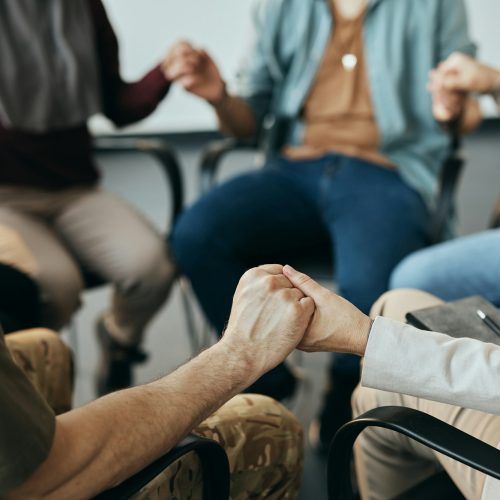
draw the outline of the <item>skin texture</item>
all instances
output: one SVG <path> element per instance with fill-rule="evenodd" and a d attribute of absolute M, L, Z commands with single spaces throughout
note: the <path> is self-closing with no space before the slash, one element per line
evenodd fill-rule
<path fill-rule="evenodd" d="M 500 70 L 487 66 L 464 54 L 458 53 L 454 53 L 445 61 L 438 66 L 436 72 L 441 79 L 441 84 L 444 89 L 454 92 L 474 92 L 482 94 L 492 93 L 500 88 Z"/>
<path fill-rule="evenodd" d="M 335 352 L 355 354 L 363 356 L 365 352 L 372 323 L 371 319 L 346 300 L 323 287 L 306 275 L 295 270 L 289 266 L 285 266 L 283 272 L 293 285 L 299 289 L 306 295 L 314 300 L 316 307 L 313 317 L 304 337 L 298 347 L 301 350 L 308 352 Z"/>
<path fill-rule="evenodd" d="M 248 271 L 242 278 L 236 291 L 227 330 L 220 342 L 171 374 L 151 384 L 111 394 L 85 406 L 57 417 L 55 435 L 52 448 L 46 460 L 25 483 L 3 498 L 7 499 L 32 499 L 89 498 L 127 478 L 167 452 L 193 428 L 228 400 L 285 359 L 299 344 L 315 310 L 314 302 L 293 286 L 282 273 L 283 266 L 269 265 Z"/>

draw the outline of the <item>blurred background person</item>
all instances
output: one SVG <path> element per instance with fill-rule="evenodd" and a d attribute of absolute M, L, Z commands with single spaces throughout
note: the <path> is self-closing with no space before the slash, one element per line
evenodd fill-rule
<path fill-rule="evenodd" d="M 500 218 L 492 223 L 496 228 L 435 246 L 418 252 L 406 258 L 393 273 L 391 280 L 391 288 L 413 288 L 426 291 L 446 301 L 459 299 L 474 295 L 481 295 L 500 308 Z M 463 54 L 455 53 L 441 63 L 437 69 L 431 73 L 429 86 L 433 93 L 467 93 L 488 94 L 492 95 L 500 108 L 500 70 L 485 65 Z M 499 214 L 495 213 L 497 219 Z"/>
<path fill-rule="evenodd" d="M 98 175 L 92 159 L 92 142 L 86 123 L 90 116 L 101 111 L 119 126 L 138 121 L 151 113 L 167 93 L 170 84 L 164 74 L 170 59 L 170 54 L 138 82 L 126 83 L 120 78 L 117 41 L 100 0 L 87 0 L 34 2 L 30 0 L 4 0 L 0 5 L 0 223 L 16 230 L 35 256 L 38 271 L 36 277 L 42 296 L 42 326 L 58 329 L 65 325 L 79 306 L 83 284 L 81 265 L 116 285 L 112 305 L 101 317 L 98 326 L 102 355 L 98 380 L 98 392 L 102 394 L 131 384 L 131 366 L 147 357 L 139 348 L 145 327 L 166 299 L 174 273 L 162 236 L 128 204 L 97 187 Z"/>
<path fill-rule="evenodd" d="M 217 114 L 222 131 L 241 138 L 259 136 L 264 117 L 270 114 L 290 120 L 284 148 L 260 171 L 241 176 L 210 192 L 183 215 L 174 232 L 173 247 L 180 268 L 189 278 L 205 314 L 218 332 L 222 332 L 231 304 L 231 298 L 240 275 L 250 266 L 266 261 L 281 261 L 292 253 L 306 255 L 321 245 L 332 249 L 335 265 L 335 281 L 341 294 L 366 312 L 388 286 L 391 271 L 406 255 L 429 244 L 428 228 L 440 167 L 446 155 L 449 139 L 435 119 L 460 120 L 463 129 L 470 129 L 480 121 L 478 106 L 461 94 L 427 93 L 427 73 L 456 50 L 472 55 L 476 51 L 468 36 L 465 7 L 462 1 L 391 2 L 386 0 L 264 1 L 256 2 L 254 40 L 241 68 L 235 93 L 229 93 L 214 60 L 205 52 L 185 44 L 177 54 L 168 77 L 179 81 L 187 90 L 209 102 Z M 310 429 L 311 440 L 327 446 L 337 428 L 350 418 L 350 396 L 359 379 L 359 361 L 351 356 L 336 356 L 330 370 L 330 384 L 319 417 Z M 281 399 L 294 393 L 295 379 L 283 364 L 249 389 Z"/>

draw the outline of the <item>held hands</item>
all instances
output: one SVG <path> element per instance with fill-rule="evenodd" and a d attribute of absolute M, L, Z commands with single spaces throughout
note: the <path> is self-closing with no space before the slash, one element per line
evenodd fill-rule
<path fill-rule="evenodd" d="M 464 109 L 468 93 L 472 92 L 479 93 L 492 93 L 500 89 L 500 72 L 480 63 L 471 57 L 459 52 L 452 54 L 447 60 L 439 64 L 437 68 L 430 72 L 428 88 L 433 98 L 433 110 L 435 118 L 442 122 L 448 122 L 460 117 Z"/>
<path fill-rule="evenodd" d="M 243 275 L 235 293 L 231 314 L 227 328 L 221 343 L 249 367 L 251 377 L 255 379 L 279 364 L 296 348 L 309 352 L 343 352 L 364 355 L 372 322 L 368 317 L 347 301 L 324 288 L 304 274 L 298 272 L 289 266 L 267 265 L 249 271 Z"/>
<path fill-rule="evenodd" d="M 340 297 L 317 283 L 308 276 L 295 270 L 289 266 L 285 266 L 283 272 L 293 285 L 313 300 L 316 306 L 311 322 L 298 348 L 306 352 L 336 352 L 356 354 L 362 356 L 364 355 L 372 323 L 369 317 L 364 314 L 348 301 Z"/>
<path fill-rule="evenodd" d="M 483 94 L 491 93 L 499 89 L 500 83 L 500 71 L 487 66 L 468 56 L 462 53 L 453 53 L 448 59 L 440 64 L 437 69 L 441 76 L 441 82 L 443 87 L 449 91 L 466 92 L 473 92 Z"/>
<path fill-rule="evenodd" d="M 217 104 L 223 100 L 225 93 L 225 84 L 215 63 L 208 53 L 203 50 L 194 48 L 189 42 L 181 41 L 174 45 L 161 63 L 161 67 L 167 80 L 178 82 L 185 90 L 206 100 L 212 104 Z"/>
<path fill-rule="evenodd" d="M 256 379 L 283 361 L 297 346 L 301 341 L 310 322 L 315 308 L 313 300 L 307 297 L 283 275 L 283 267 L 279 265 L 266 265 L 246 272 L 241 279 L 235 293 L 231 314 L 225 333 L 221 342 L 249 366 L 251 376 Z"/>

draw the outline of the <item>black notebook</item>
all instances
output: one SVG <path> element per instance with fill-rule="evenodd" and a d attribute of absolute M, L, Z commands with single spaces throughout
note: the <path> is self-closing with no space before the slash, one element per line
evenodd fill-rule
<path fill-rule="evenodd" d="M 500 311 L 492 304 L 483 298 L 478 296 L 472 297 L 447 303 L 442 305 L 410 312 L 406 316 L 408 323 L 420 329 L 425 330 L 448 334 L 453 337 L 458 338 L 468 337 L 490 343 L 494 343 L 500 345 L 500 338 L 477 316 L 477 311 L 481 310 L 500 326 Z"/>

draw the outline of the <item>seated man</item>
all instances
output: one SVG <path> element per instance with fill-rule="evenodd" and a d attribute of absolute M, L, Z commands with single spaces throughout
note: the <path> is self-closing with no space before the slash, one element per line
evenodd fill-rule
<path fill-rule="evenodd" d="M 500 251 L 500 227 L 445 243 L 418 252 L 405 259 L 395 270 L 391 279 L 391 288 L 414 288 L 427 291 L 445 300 L 453 300 L 477 294 L 481 295 L 500 307 L 500 268 L 498 264 Z M 461 54 L 454 54 L 440 66 L 432 78 L 435 86 L 454 91 L 490 94 L 495 98 L 500 109 L 500 70 L 488 67 Z"/>
<path fill-rule="evenodd" d="M 299 423 L 284 407 L 264 396 L 238 396 L 217 410 L 223 404 L 284 359 L 300 342 L 314 310 L 314 302 L 292 286 L 282 274 L 282 266 L 264 266 L 246 273 L 237 289 L 232 311 L 224 337 L 219 343 L 171 374 L 148 385 L 113 393 L 83 407 L 55 416 L 47 401 L 58 411 L 67 411 L 70 402 L 69 353 L 54 333 L 43 331 L 34 331 L 0 337 L 0 497 L 4 500 L 22 498 L 89 498 L 119 483 L 164 454 L 193 429 L 196 434 L 219 440 L 228 453 L 231 471 L 231 499 L 242 500 L 247 498 L 290 499 L 296 498 L 301 478 L 303 455 L 303 434 Z M 177 470 L 164 473 L 162 491 L 176 498 L 189 497 L 186 484 L 190 487 L 199 475 L 192 478 L 193 464 L 187 461 Z M 6 348 L 6 340 L 18 365 L 14 363 Z M 24 368 L 33 385 L 20 368 Z"/>
<path fill-rule="evenodd" d="M 168 78 L 178 80 L 187 90 L 207 100 L 215 109 L 223 131 L 238 137 L 258 136 L 266 113 L 285 118 L 290 122 L 283 147 L 264 169 L 237 178 L 210 192 L 182 216 L 173 234 L 173 248 L 182 273 L 187 275 L 206 315 L 219 334 L 223 329 L 238 278 L 247 268 L 263 262 L 288 259 L 290 254 L 307 255 L 319 247 L 331 248 L 335 263 L 335 281 L 341 294 L 366 312 L 378 296 L 387 289 L 391 271 L 404 256 L 427 245 L 430 216 L 440 166 L 447 153 L 448 138 L 434 118 L 448 120 L 459 116 L 465 99 L 454 102 L 452 110 L 435 95 L 434 104 L 426 89 L 428 71 L 455 51 L 473 54 L 475 49 L 468 36 L 465 8 L 462 0 L 391 1 L 385 0 L 263 0 L 257 3 L 254 42 L 243 64 L 235 93 L 229 93 L 215 63 L 207 53 L 187 45 L 177 53 Z M 358 361 L 352 357 L 338 357 L 332 367 L 332 387 L 321 412 L 321 440 L 327 444 L 337 427 L 350 417 L 350 395 L 358 380 Z M 294 391 L 294 378 L 282 365 L 250 389 L 282 399 Z M 473 126 L 479 119 L 476 105 L 465 106 L 464 126 Z"/>
<path fill-rule="evenodd" d="M 65 325 L 79 305 L 83 285 L 80 264 L 116 285 L 112 307 L 103 316 L 99 325 L 99 336 L 103 350 L 98 389 L 102 393 L 131 385 L 131 364 L 145 358 L 139 347 L 145 326 L 165 301 L 173 279 L 174 269 L 168 257 L 162 236 L 132 208 L 123 201 L 97 188 L 98 174 L 93 162 L 91 140 L 86 124 L 91 115 L 101 111 L 118 125 L 124 125 L 140 120 L 152 112 L 168 91 L 170 84 L 165 75 L 170 63 L 171 53 L 139 82 L 127 84 L 120 79 L 117 41 L 100 0 L 34 2 L 30 0 L 5 0 L 0 7 L 0 222 L 17 230 L 36 257 L 38 271 L 36 278 L 41 289 L 43 325 L 57 330 Z"/>
<path fill-rule="evenodd" d="M 407 311 L 436 305 L 442 301 L 424 292 L 407 290 L 392 292 L 381 298 L 372 311 L 372 317 L 382 314 L 388 318 L 378 317 L 373 321 L 354 306 L 320 286 L 308 277 L 286 266 L 283 273 L 297 287 L 314 300 L 317 309 L 299 348 L 309 352 L 346 352 L 364 356 L 361 384 L 353 395 L 353 413 L 357 416 L 371 409 L 382 406 L 405 406 L 426 412 L 496 447 L 500 447 L 500 401 L 498 383 L 500 371 L 500 346 L 471 339 L 456 339 L 443 334 L 418 330 L 401 322 Z M 500 482 L 484 475 L 393 432 L 379 429 L 368 429 L 358 438 L 355 451 L 358 479 L 363 499 L 385 499 L 394 498 L 444 468 L 466 498 L 492 500 L 500 498 Z"/>

